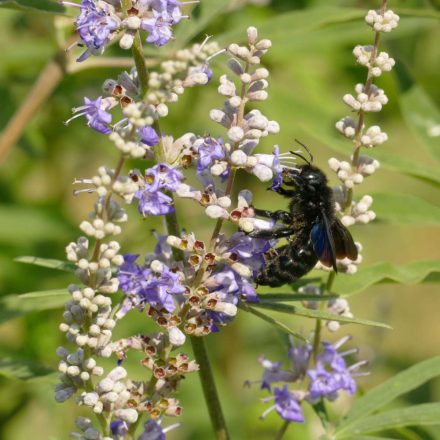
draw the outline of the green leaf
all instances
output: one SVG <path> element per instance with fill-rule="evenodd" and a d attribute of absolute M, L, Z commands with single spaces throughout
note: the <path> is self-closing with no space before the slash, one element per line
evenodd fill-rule
<path fill-rule="evenodd" d="M 399 373 L 384 383 L 375 387 L 356 400 L 338 428 L 338 432 L 345 433 L 348 428 L 356 422 L 374 412 L 401 395 L 406 393 L 420 386 L 424 383 L 433 378 L 440 375 L 440 355 L 439 356 L 423 361 Z"/>
<path fill-rule="evenodd" d="M 353 436 L 366 433 L 381 431 L 398 427 L 411 426 L 436 425 L 440 425 L 440 403 L 427 403 L 383 412 L 372 416 L 361 419 L 347 427 L 342 431 L 337 431 L 336 438 L 339 439 L 346 438 L 353 439 Z"/>
<path fill-rule="evenodd" d="M 65 7 L 59 3 L 55 1 L 45 0 L 0 0 L 0 8 L 14 9 L 26 12 L 30 12 L 35 13 L 35 12 L 55 14 L 65 14 Z"/>
<path fill-rule="evenodd" d="M 28 244 L 29 242 L 66 240 L 69 235 L 69 229 L 65 224 L 55 219 L 47 213 L 30 208 L 10 205 L 8 206 L 4 205 L 0 207 L 0 243 L 5 243 L 13 245 L 22 244 Z"/>
<path fill-rule="evenodd" d="M 260 302 L 266 303 L 275 302 L 284 302 L 307 301 L 328 301 L 329 299 L 333 299 L 339 297 L 336 295 L 329 295 L 321 296 L 323 295 L 303 294 L 279 293 L 259 293 L 259 298 Z"/>
<path fill-rule="evenodd" d="M 306 338 L 300 334 L 295 332 L 283 323 L 268 315 L 250 306 L 246 303 L 240 302 L 238 307 L 245 311 L 250 313 L 267 322 L 274 326 L 283 332 L 290 334 L 299 339 L 305 342 L 309 342 Z"/>
<path fill-rule="evenodd" d="M 416 196 L 408 194 L 391 194 L 377 193 L 372 195 L 374 202 L 374 209 L 378 216 L 378 220 L 382 220 L 396 224 L 413 224 L 436 225 L 440 225 L 440 207 L 430 203 Z"/>
<path fill-rule="evenodd" d="M 53 373 L 54 371 L 42 366 L 35 363 L 35 361 L 28 361 L 16 360 L 8 358 L 2 358 L 0 361 L 0 375 L 8 378 L 24 380 L 28 380 L 47 375 Z"/>
<path fill-rule="evenodd" d="M 400 104 L 402 112 L 408 126 L 413 132 L 416 137 L 429 151 L 432 157 L 440 162 L 440 153 L 439 136 L 432 133 L 433 127 L 437 127 L 437 130 L 440 131 L 440 110 L 425 91 L 419 85 L 414 85 L 400 96 Z"/>
<path fill-rule="evenodd" d="M 333 321 L 344 322 L 363 325 L 386 328 L 391 328 L 391 327 L 383 323 L 363 319 L 346 317 L 324 311 L 308 309 L 306 308 L 295 306 L 279 303 L 261 303 L 253 303 L 253 307 L 257 307 L 283 313 L 291 314 L 316 319 L 321 319 Z"/>
<path fill-rule="evenodd" d="M 348 296 L 362 291 L 372 285 L 380 283 L 389 283 L 414 284 L 422 282 L 440 282 L 440 260 L 419 260 L 409 263 L 404 266 L 398 266 L 388 262 L 379 262 L 365 268 L 361 268 L 356 274 L 336 277 L 335 281 L 332 288 L 332 293 L 344 296 Z"/>
<path fill-rule="evenodd" d="M 22 256 L 14 259 L 17 262 L 35 265 L 52 269 L 60 270 L 70 272 L 74 272 L 76 268 L 75 264 L 61 260 L 42 258 L 30 256 Z"/>
<path fill-rule="evenodd" d="M 64 288 L 55 290 L 32 292 L 19 295 L 8 295 L 0 298 L 0 323 L 31 312 L 61 308 L 70 297 L 69 293 Z"/>
<path fill-rule="evenodd" d="M 221 14 L 226 12 L 231 0 L 204 0 L 198 4 L 191 15 L 191 21 L 185 25 L 183 22 L 176 28 L 175 35 L 175 42 L 172 47 L 172 52 L 183 47 L 193 38 L 207 27 L 209 23 L 220 16 Z"/>

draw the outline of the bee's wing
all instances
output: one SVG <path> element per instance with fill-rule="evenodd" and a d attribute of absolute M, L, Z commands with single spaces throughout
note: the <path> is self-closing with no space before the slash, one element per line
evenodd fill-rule
<path fill-rule="evenodd" d="M 328 219 L 324 212 L 320 221 L 314 224 L 311 230 L 310 237 L 314 251 L 321 263 L 328 267 L 332 267 L 337 273 L 335 244 L 334 240 Z"/>
<path fill-rule="evenodd" d="M 333 237 L 335 248 L 336 257 L 339 259 L 342 259 L 347 257 L 352 260 L 356 260 L 358 256 L 358 251 L 356 246 L 350 233 L 346 227 L 342 224 L 340 220 L 336 218 L 331 227 L 331 233 Z"/>

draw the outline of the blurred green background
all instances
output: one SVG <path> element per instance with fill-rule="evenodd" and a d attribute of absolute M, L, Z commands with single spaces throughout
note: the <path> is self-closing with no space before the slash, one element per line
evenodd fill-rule
<path fill-rule="evenodd" d="M 377 115 L 368 115 L 367 124 L 377 123 L 389 134 L 389 142 L 368 153 L 381 160 L 381 169 L 361 186 L 356 194 L 372 194 L 376 200 L 377 222 L 353 228 L 353 236 L 364 245 L 362 270 L 382 260 L 400 266 L 419 260 L 431 260 L 430 269 L 417 272 L 420 284 L 377 283 L 349 300 L 355 316 L 387 322 L 394 330 L 386 330 L 346 325 L 335 335 L 325 335 L 332 340 L 350 332 L 363 357 L 370 360 L 371 375 L 359 381 L 365 391 L 412 364 L 437 354 L 440 348 L 438 274 L 440 267 L 440 189 L 440 75 L 440 3 L 436 0 L 391 1 L 389 6 L 402 16 L 398 30 L 383 36 L 381 48 L 396 59 L 397 68 L 377 81 L 389 97 L 389 104 Z M 281 125 L 281 134 L 264 139 L 259 150 L 269 152 L 276 143 L 286 152 L 296 137 L 312 149 L 317 164 L 327 170 L 327 159 L 332 156 L 348 160 L 352 146 L 333 129 L 336 121 L 349 113 L 341 100 L 343 94 L 352 92 L 355 83 L 365 81 L 366 70 L 356 64 L 351 52 L 355 44 L 372 44 L 373 34 L 363 21 L 365 11 L 380 6 L 378 1 L 275 0 L 271 1 L 203 1 L 202 13 L 210 17 L 206 30 L 197 14 L 192 21 L 180 24 L 176 46 L 180 35 L 200 42 L 207 32 L 222 44 L 244 41 L 247 25 L 258 26 L 261 37 L 273 39 L 273 48 L 264 60 L 270 71 L 269 100 L 257 107 Z M 64 288 L 74 280 L 71 274 L 13 262 L 16 257 L 26 255 L 63 259 L 65 245 L 79 236 L 77 225 L 88 214 L 93 195 L 72 196 L 72 179 L 91 176 L 99 165 L 115 166 L 118 154 L 105 137 L 88 129 L 81 119 L 65 127 L 62 122 L 70 117 L 71 108 L 80 104 L 84 95 L 95 99 L 105 78 L 116 77 L 121 68 L 85 67 L 81 70 L 64 74 L 58 85 L 53 75 L 40 87 L 54 85 L 54 89 L 26 123 L 24 129 L 0 163 L 0 295 Z M 22 381 L 33 371 L 55 371 L 57 364 L 55 349 L 65 341 L 57 330 L 62 310 L 31 311 L 12 320 L 3 304 L 0 320 L 0 439 L 64 440 L 73 428 L 74 415 L 82 412 L 71 400 L 61 405 L 52 399 L 56 373 Z M 271 439 L 281 423 L 274 413 L 264 423 L 257 419 L 266 407 L 257 388 L 243 389 L 243 381 L 261 376 L 256 358 L 263 353 L 272 360 L 285 358 L 285 342 L 276 329 L 242 312 L 235 322 L 207 339 L 227 419 L 234 439 Z M 0 8 L 0 123 L 3 128 L 22 104 L 43 69 L 64 44 L 65 29 L 71 29 L 67 17 Z M 209 109 L 222 106 L 223 98 L 216 93 L 218 78 L 226 69 L 226 60 L 220 56 L 214 61 L 215 76 L 208 87 L 189 90 L 162 123 L 164 131 L 177 137 L 189 131 L 201 134 L 225 135 L 209 118 Z M 184 408 L 183 425 L 169 437 L 177 439 L 210 439 L 212 435 L 197 375 L 186 379 L 178 396 Z M 162 229 L 161 219 L 141 220 L 133 207 L 128 208 L 132 218 L 121 237 L 124 251 L 144 253 L 152 249 L 151 228 Z M 182 226 L 191 231 L 196 225 L 198 237 L 208 238 L 214 223 L 189 201 L 180 203 Z M 283 208 L 283 201 L 269 195 L 253 176 L 241 175 L 236 187 L 253 189 L 257 207 Z M 406 396 L 399 404 L 435 401 L 440 398 L 440 382 L 434 380 Z M 141 314 L 130 314 L 122 323 L 115 336 L 145 331 L 145 322 Z M 292 426 L 286 438 L 315 439 L 320 425 L 316 418 L 305 426 Z M 433 428 L 399 430 L 398 439 L 440 439 L 440 430 Z M 279 316 L 293 328 L 307 333 L 312 324 L 304 318 Z M 340 399 L 334 412 L 344 412 L 349 406 L 349 399 Z M 129 56 L 112 46 L 105 56 Z M 12 363 L 12 359 L 28 362 L 29 371 Z M 30 0 L 18 2 L 14 5 L 51 4 Z M 133 377 L 142 378 L 142 369 L 133 367 Z M 192 25 L 200 34 L 188 35 Z M 131 168 L 144 166 L 133 161 Z"/>

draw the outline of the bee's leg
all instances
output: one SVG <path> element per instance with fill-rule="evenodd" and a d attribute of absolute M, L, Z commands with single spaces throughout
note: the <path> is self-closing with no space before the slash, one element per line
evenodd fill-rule
<path fill-rule="evenodd" d="M 258 238 L 275 239 L 285 237 L 287 237 L 293 234 L 294 232 L 291 227 L 283 227 L 279 228 L 270 230 L 262 230 L 250 232 L 248 235 L 253 238 Z"/>
<path fill-rule="evenodd" d="M 286 211 L 280 210 L 275 211 L 263 210 L 254 208 L 254 210 L 257 216 L 266 217 L 266 218 L 270 218 L 276 221 L 279 221 L 285 224 L 291 224 L 292 222 L 292 217 L 290 213 Z"/>
<path fill-rule="evenodd" d="M 280 187 L 276 190 L 275 191 L 279 194 L 288 197 L 292 197 L 297 193 L 295 190 L 291 190 L 281 187 Z"/>

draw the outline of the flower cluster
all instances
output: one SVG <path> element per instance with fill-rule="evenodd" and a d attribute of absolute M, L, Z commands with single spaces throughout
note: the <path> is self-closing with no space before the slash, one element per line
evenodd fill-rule
<path fill-rule="evenodd" d="M 136 33 L 141 30 L 149 33 L 145 41 L 159 47 L 165 45 L 173 38 L 173 27 L 183 19 L 188 17 L 182 14 L 181 7 L 186 3 L 175 0 L 133 0 L 128 11 L 121 6 L 121 2 L 112 0 L 83 0 L 79 3 L 63 0 L 62 5 L 79 8 L 80 12 L 75 21 L 75 25 L 81 39 L 75 45 L 85 45 L 86 51 L 76 60 L 80 62 L 92 55 L 101 55 L 112 40 L 119 36 L 119 46 L 124 49 L 130 49 L 133 45 Z"/>
<path fill-rule="evenodd" d="M 322 399 L 333 401 L 337 399 L 342 390 L 350 394 L 354 394 L 356 390 L 355 377 L 368 374 L 364 372 L 358 372 L 359 368 L 366 364 L 366 361 L 361 361 L 349 366 L 345 358 L 349 355 L 356 353 L 358 349 L 354 349 L 338 352 L 341 346 L 351 338 L 347 336 L 332 344 L 323 341 L 314 361 L 312 357 L 312 346 L 307 343 L 298 346 L 292 345 L 288 353 L 289 363 L 289 369 L 282 369 L 282 362 L 272 362 L 260 356 L 259 361 L 264 370 L 262 380 L 257 382 L 261 383 L 261 388 L 269 391 L 273 395 L 263 399 L 263 402 L 275 402 L 261 415 L 262 419 L 274 409 L 282 419 L 289 422 L 304 422 L 304 416 L 301 407 L 302 403 L 306 402 L 313 405 Z M 278 386 L 272 387 L 276 383 L 285 383 L 282 387 Z M 290 384 L 295 384 L 295 388 L 290 390 Z"/>
<path fill-rule="evenodd" d="M 374 78 L 392 69 L 396 61 L 385 52 L 379 50 L 378 44 L 380 38 L 375 38 L 375 45 L 358 45 L 352 50 L 358 63 L 368 69 L 366 84 L 357 84 L 355 88 L 356 96 L 349 94 L 343 95 L 343 101 L 353 110 L 358 113 L 357 121 L 351 116 L 344 117 L 336 123 L 336 128 L 342 135 L 351 140 L 354 146 L 354 151 L 350 162 L 332 158 L 328 161 L 330 169 L 335 172 L 342 185 L 334 189 L 336 208 L 340 214 L 342 223 L 347 227 L 357 223 L 365 224 L 375 219 L 376 215 L 371 208 L 374 199 L 368 195 L 362 196 L 359 201 L 354 200 L 354 187 L 363 183 L 364 179 L 374 174 L 380 165 L 377 160 L 367 155 L 360 154 L 362 147 L 371 148 L 381 145 L 387 141 L 388 135 L 377 125 L 365 126 L 365 118 L 369 112 L 379 112 L 388 101 L 384 91 L 373 84 Z M 371 26 L 376 33 L 377 37 L 380 32 L 389 32 L 397 26 L 399 18 L 392 10 L 386 10 L 384 5 L 380 11 L 369 11 L 365 19 L 367 24 Z M 356 271 L 355 264 L 360 263 L 359 259 L 354 264 L 347 261 L 344 272 L 352 273 Z"/>

